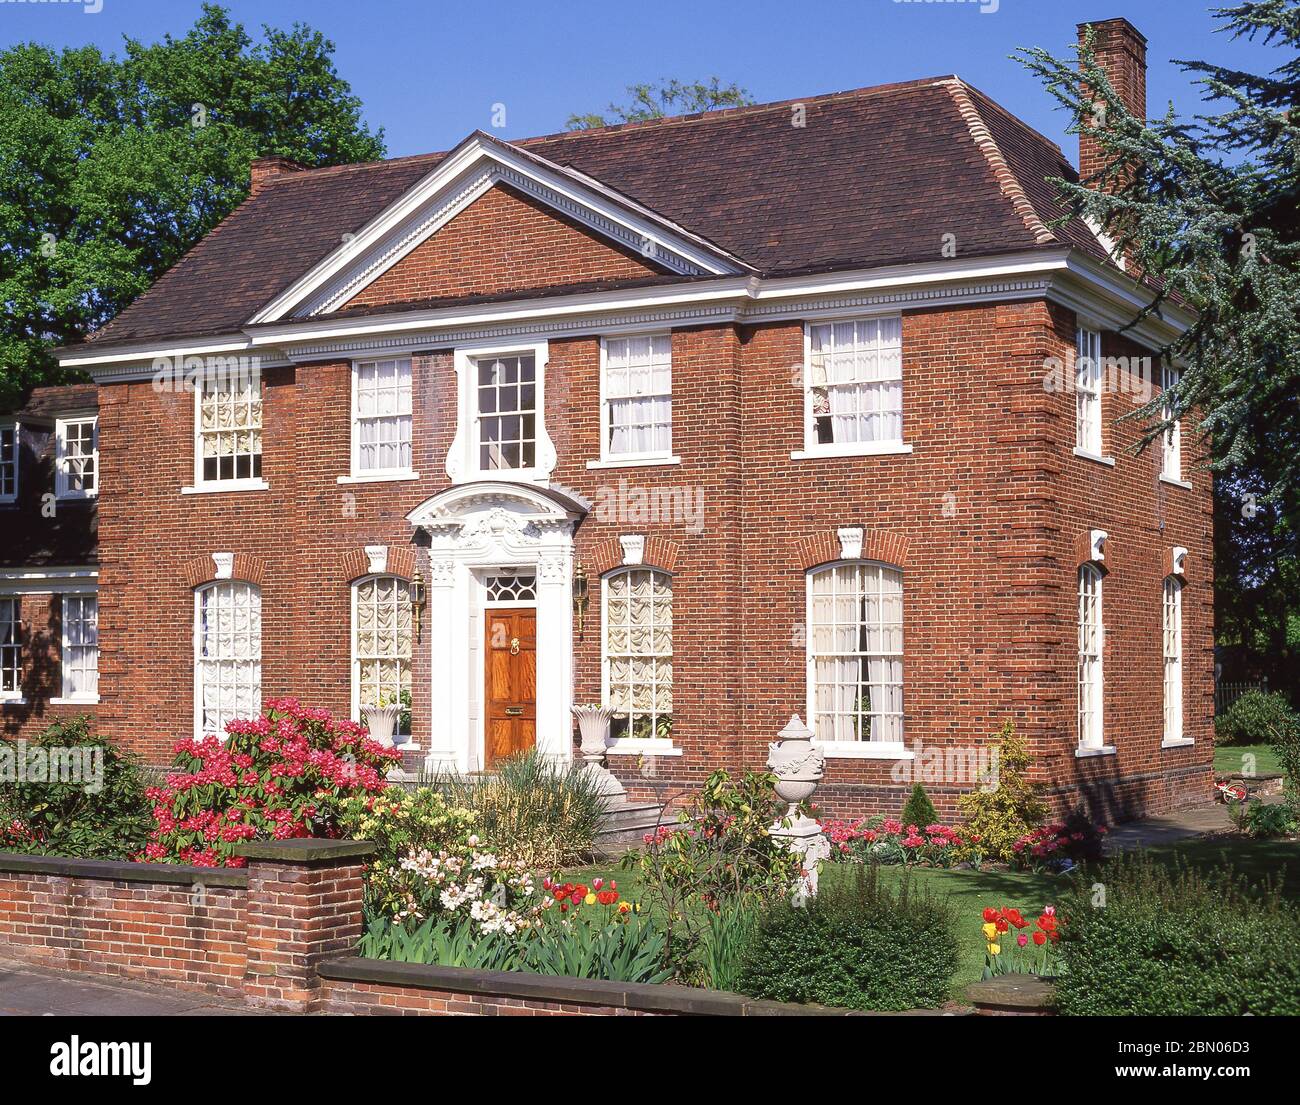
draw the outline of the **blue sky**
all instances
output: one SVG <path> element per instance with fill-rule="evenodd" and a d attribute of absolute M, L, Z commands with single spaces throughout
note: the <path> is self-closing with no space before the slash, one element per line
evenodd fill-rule
<path fill-rule="evenodd" d="M 745 86 L 760 103 L 955 72 L 1055 140 L 1073 157 L 1074 141 L 1064 134 L 1065 120 L 1030 74 L 1006 56 L 1017 46 L 1039 45 L 1064 53 L 1079 21 L 1124 15 L 1149 38 L 1149 105 L 1154 115 L 1171 99 L 1181 111 L 1196 111 L 1198 94 L 1170 58 L 1204 58 L 1260 70 L 1280 63 L 1281 52 L 1216 34 L 1208 0 L 981 0 L 939 2 L 884 0 L 745 0 L 741 3 L 665 0 L 649 3 L 557 3 L 467 0 L 228 0 L 227 5 L 255 34 L 263 23 L 307 22 L 336 42 L 338 68 L 361 98 L 368 122 L 384 127 L 391 156 L 446 149 L 477 127 L 489 128 L 494 104 L 505 104 L 507 126 L 495 132 L 508 139 L 560 130 L 570 112 L 600 109 L 612 99 L 622 101 L 625 84 L 662 77 L 701 78 L 713 75 Z M 0 0 L 0 47 L 29 39 L 57 47 L 92 43 L 116 53 L 124 34 L 148 40 L 186 31 L 200 10 L 200 0 Z"/>

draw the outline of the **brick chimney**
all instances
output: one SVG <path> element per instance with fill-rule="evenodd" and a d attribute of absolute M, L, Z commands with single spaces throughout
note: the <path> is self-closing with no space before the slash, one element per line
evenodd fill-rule
<path fill-rule="evenodd" d="M 1080 46 L 1087 30 L 1091 28 L 1095 34 L 1093 46 L 1097 64 L 1106 74 L 1115 91 L 1129 112 L 1141 119 L 1146 119 L 1146 38 L 1126 19 L 1121 17 L 1097 22 L 1077 24 Z M 1079 166 L 1080 176 L 1085 179 L 1104 168 L 1107 160 L 1098 142 L 1086 135 L 1080 134 Z"/>
<path fill-rule="evenodd" d="M 284 174 L 303 171 L 305 167 L 284 156 L 272 155 L 253 159 L 250 165 L 250 193 L 255 193 L 273 177 Z"/>

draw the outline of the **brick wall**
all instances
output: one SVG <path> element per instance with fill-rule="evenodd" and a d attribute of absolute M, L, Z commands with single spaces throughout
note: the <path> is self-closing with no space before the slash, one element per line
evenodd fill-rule
<path fill-rule="evenodd" d="M 418 300 L 547 288 L 553 286 L 652 276 L 664 271 L 634 253 L 600 241 L 575 223 L 507 185 L 497 184 L 344 305 L 348 308 L 404 303 Z"/>
<path fill-rule="evenodd" d="M 1161 809 L 1208 794 L 1212 705 L 1210 483 L 1185 442 L 1189 490 L 1158 482 L 1159 450 L 1131 455 L 1140 428 L 1111 422 L 1131 406 L 1126 395 L 1105 396 L 1110 468 L 1074 456 L 1074 394 L 1044 389 L 1044 359 L 1073 349 L 1074 315 L 1041 302 L 912 311 L 903 316 L 904 430 L 911 455 L 792 461 L 802 442 L 802 398 L 795 381 L 803 343 L 801 324 L 687 329 L 673 332 L 674 446 L 680 465 L 589 471 L 586 462 L 599 456 L 599 340 L 594 336 L 550 342 L 547 425 L 560 458 L 553 480 L 596 501 L 635 502 L 635 491 L 682 493 L 703 505 L 703 525 L 687 515 L 653 520 L 593 511 L 577 529 L 577 558 L 606 566 L 619 533 L 645 533 L 652 556 L 674 555 L 675 759 L 614 762 L 635 795 L 692 786 L 715 766 L 757 766 L 790 713 L 805 714 L 804 572 L 837 547 L 837 527 L 862 526 L 875 556 L 905 556 L 905 700 L 907 739 L 938 748 L 975 748 L 1012 718 L 1036 753 L 1035 773 L 1063 806 L 1085 797 L 1105 815 Z M 410 549 L 406 512 L 443 488 L 457 405 L 450 350 L 414 357 L 414 480 L 393 483 L 339 484 L 349 470 L 349 365 L 309 364 L 266 372 L 264 472 L 270 491 L 181 495 L 192 461 L 192 396 L 157 394 L 147 383 L 106 385 L 101 398 L 101 464 L 116 488 L 100 505 L 101 725 L 107 734 L 160 761 L 193 724 L 192 564 L 216 551 L 239 551 L 263 565 L 263 696 L 292 694 L 345 715 L 350 709 L 349 587 L 363 545 Z M 1078 537 L 1092 527 L 1108 531 L 1106 708 L 1118 755 L 1091 761 L 1075 760 L 1075 597 Z M 1185 698 L 1190 749 L 1160 749 L 1160 589 L 1167 548 L 1189 548 L 1185 602 Z M 818 802 L 831 813 L 896 812 L 911 784 L 889 760 L 832 760 Z M 591 607 L 575 644 L 575 702 L 597 698 L 600 690 L 599 588 L 593 580 Z M 427 648 L 419 647 L 413 665 L 414 743 L 428 739 Z M 946 816 L 968 783 L 923 780 Z M 1128 350 L 1107 334 L 1106 354 Z"/>

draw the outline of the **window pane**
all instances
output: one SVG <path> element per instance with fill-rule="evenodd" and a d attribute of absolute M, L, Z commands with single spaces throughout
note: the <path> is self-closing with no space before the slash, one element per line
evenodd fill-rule
<path fill-rule="evenodd" d="M 410 666 L 412 650 L 412 617 L 408 582 L 395 576 L 376 576 L 361 581 L 354 586 L 354 678 L 358 707 L 403 704 L 403 694 L 409 695 L 411 684 Z"/>
<path fill-rule="evenodd" d="M 823 444 L 873 444 L 902 441 L 902 387 L 901 318 L 887 318 L 820 324 L 810 327 L 810 363 L 807 367 L 811 427 L 815 442 Z"/>
<path fill-rule="evenodd" d="M 261 589 L 252 584 L 232 581 L 208 585 L 199 592 L 198 623 L 196 627 L 196 675 L 199 684 L 198 733 L 222 736 L 228 722 L 235 719 L 254 717 L 261 711 Z"/>
<path fill-rule="evenodd" d="M 262 397 L 260 375 L 255 371 L 233 369 L 228 372 L 215 372 L 204 376 L 199 399 L 199 444 L 204 481 L 246 479 L 261 476 Z"/>
<path fill-rule="evenodd" d="M 610 704 L 615 712 L 610 731 L 614 737 L 654 738 L 671 736 L 672 716 L 672 579 L 668 574 L 650 569 L 631 569 L 615 573 L 604 580 L 605 598 L 604 657 Z"/>
<path fill-rule="evenodd" d="M 671 451 L 671 339 L 668 334 L 632 338 L 606 339 L 605 397 L 608 439 L 606 443 L 608 455 L 668 455 Z"/>

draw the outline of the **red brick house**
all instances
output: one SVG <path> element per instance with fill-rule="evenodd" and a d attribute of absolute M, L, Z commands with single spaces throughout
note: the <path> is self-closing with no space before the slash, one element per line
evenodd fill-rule
<path fill-rule="evenodd" d="M 616 709 L 610 764 L 633 790 L 698 783 L 712 768 L 756 766 L 791 713 L 808 718 L 830 759 L 818 801 L 833 812 L 895 812 L 916 777 L 946 813 L 975 780 L 959 766 L 1011 718 L 1028 741 L 1053 800 L 1114 818 L 1205 797 L 1212 775 L 1211 479 L 1171 440 L 1135 455 L 1139 426 L 1118 420 L 1151 384 L 1152 352 L 1189 320 L 1172 307 L 1124 331 L 1150 292 L 1078 218 L 1064 219 L 1048 177 L 1074 174 L 1060 149 L 957 77 L 940 77 L 780 103 L 511 142 L 476 130 L 451 152 L 307 172 L 275 157 L 255 162 L 250 198 L 120 316 L 60 359 L 94 378 L 98 394 L 98 729 L 160 762 L 177 736 L 205 732 L 286 693 L 352 716 L 377 699 L 410 695 L 409 764 L 481 770 L 520 747 L 573 756 L 572 704 L 604 700 Z M 1135 110 L 1144 110 L 1144 40 L 1125 20 L 1102 24 L 1102 54 Z M 6 646 L 16 688 L 2 708 L 7 733 L 23 732 L 44 677 L 31 653 L 35 617 Z"/>

